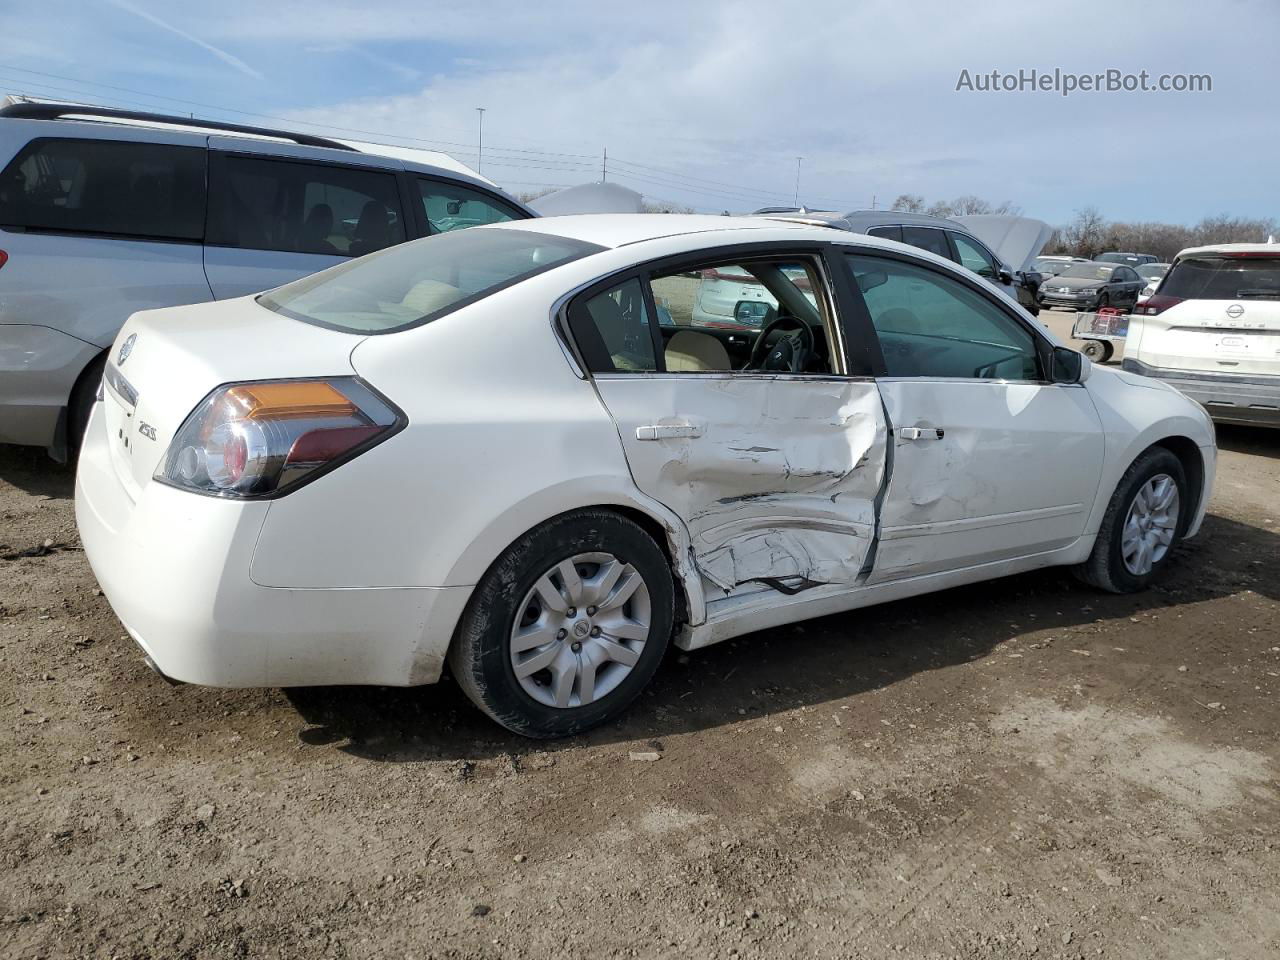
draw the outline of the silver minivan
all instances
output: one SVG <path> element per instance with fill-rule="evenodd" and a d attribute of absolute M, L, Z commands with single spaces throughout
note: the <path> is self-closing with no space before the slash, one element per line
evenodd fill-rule
<path fill-rule="evenodd" d="M 333 140 L 296 133 L 78 105 L 10 101 L 0 109 L 0 443 L 42 446 L 61 461 L 74 451 L 93 402 L 108 348 L 126 319 L 135 311 L 243 296 L 265 290 L 344 261 L 413 238 L 479 224 L 533 217 L 534 212 L 488 183 L 453 170 L 371 154 Z"/>

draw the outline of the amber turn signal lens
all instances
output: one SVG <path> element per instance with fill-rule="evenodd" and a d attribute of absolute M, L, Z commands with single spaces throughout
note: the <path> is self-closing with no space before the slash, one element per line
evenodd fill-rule
<path fill-rule="evenodd" d="M 357 412 L 356 405 L 329 383 L 322 381 L 281 382 L 238 385 L 227 391 L 225 401 L 238 406 L 241 416 L 247 419 L 288 419 L 304 417 L 349 417 Z"/>

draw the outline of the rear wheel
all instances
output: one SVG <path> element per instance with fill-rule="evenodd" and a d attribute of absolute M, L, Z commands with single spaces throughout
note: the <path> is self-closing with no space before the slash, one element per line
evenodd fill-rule
<path fill-rule="evenodd" d="M 1121 478 L 1105 514 L 1091 556 L 1074 571 L 1085 582 L 1110 592 L 1121 593 L 1135 592 L 1148 586 L 1167 564 L 1172 546 L 1185 527 L 1184 519 L 1191 502 L 1184 469 L 1176 456 L 1165 448 L 1152 448 L 1140 456 Z"/>
<path fill-rule="evenodd" d="M 665 555 L 651 537 L 634 522 L 606 510 L 585 510 L 557 517 L 524 535 L 497 560 L 481 580 L 461 622 L 448 658 L 454 675 L 471 700 L 498 723 L 527 737 L 546 738 L 576 734 L 605 721 L 625 708 L 653 677 L 669 642 L 674 616 L 674 582 Z"/>

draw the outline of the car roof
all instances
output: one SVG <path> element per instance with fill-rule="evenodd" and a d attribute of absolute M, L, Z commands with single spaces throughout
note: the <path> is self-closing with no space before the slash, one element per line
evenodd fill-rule
<path fill-rule="evenodd" d="M 0 120 L 31 123 L 49 123 L 53 135 L 76 135 L 72 131 L 112 129 L 120 132 L 146 130 L 154 137 L 173 136 L 173 142 L 190 143 L 192 136 L 240 141 L 253 152 L 303 159 L 310 158 L 351 164 L 356 157 L 367 156 L 393 161 L 407 171 L 455 181 L 491 192 L 498 192 L 532 216 L 533 212 L 490 182 L 471 173 L 410 158 L 404 149 L 391 146 L 385 151 L 379 150 L 380 144 L 358 141 L 348 141 L 290 131 L 172 115 L 101 107 L 62 101 L 37 101 L 22 97 L 0 97 Z"/>
<path fill-rule="evenodd" d="M 1280 258 L 1280 244 L 1274 243 L 1227 243 L 1223 244 L 1209 245 L 1187 248 L 1179 252 L 1178 258 L 1213 253 L 1249 253 L 1272 254 Z"/>
<path fill-rule="evenodd" d="M 871 227 L 885 225 L 926 226 L 956 230 L 967 235 L 973 233 L 964 224 L 952 219 L 925 214 L 888 210 L 858 210 L 841 213 L 832 211 L 813 210 L 792 211 L 769 215 L 775 219 L 825 225 L 855 232 L 862 232 Z"/>
<path fill-rule="evenodd" d="M 785 221 L 767 217 L 729 217 L 713 215 L 681 214 L 587 214 L 530 219 L 494 224 L 472 229 L 516 229 L 540 232 L 582 241 L 608 248 L 615 248 L 651 240 L 699 233 L 744 234 L 743 241 L 748 242 L 761 231 L 783 232 L 787 238 L 832 241 L 833 237 L 827 228 Z"/>

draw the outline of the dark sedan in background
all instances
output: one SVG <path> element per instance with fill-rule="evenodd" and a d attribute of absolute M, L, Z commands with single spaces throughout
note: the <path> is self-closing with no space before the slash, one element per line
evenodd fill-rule
<path fill-rule="evenodd" d="M 1059 308 L 1090 311 L 1109 306 L 1130 310 L 1134 307 L 1145 282 L 1131 267 L 1116 264 L 1090 261 L 1073 264 L 1056 276 L 1048 279 L 1039 286 L 1038 297 L 1041 307 L 1046 309 Z"/>

